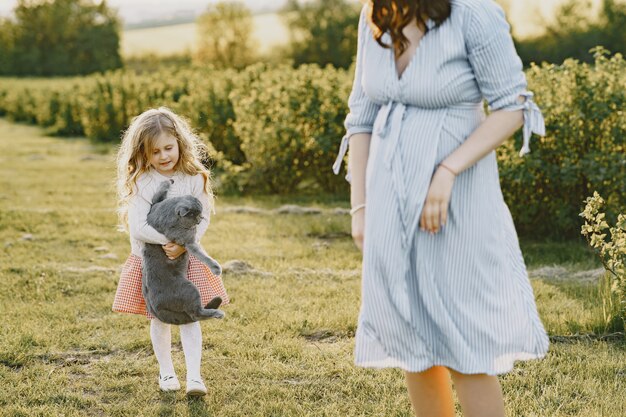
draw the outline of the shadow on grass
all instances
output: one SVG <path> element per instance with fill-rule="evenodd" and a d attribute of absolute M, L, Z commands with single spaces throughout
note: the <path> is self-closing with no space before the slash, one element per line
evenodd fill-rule
<path fill-rule="evenodd" d="M 187 397 L 187 404 L 190 417 L 210 417 L 213 415 L 206 409 L 206 404 L 203 397 Z"/>
<path fill-rule="evenodd" d="M 520 244 L 525 262 L 528 267 L 536 267 L 550 265 L 570 265 L 574 266 L 578 269 L 594 269 L 602 266 L 596 255 L 593 251 L 583 239 L 568 241 L 533 240 L 526 238 L 520 238 Z"/>
<path fill-rule="evenodd" d="M 577 341 L 602 341 L 618 345 L 623 344 L 622 348 L 626 348 L 626 343 L 625 324 L 623 318 L 616 312 L 613 313 L 611 320 L 607 322 L 603 310 L 606 301 L 603 299 L 603 295 L 600 287 L 601 283 L 597 281 L 587 282 L 542 279 L 542 282 L 550 286 L 555 288 L 570 299 L 575 300 L 580 303 L 583 309 L 587 311 L 596 311 L 593 323 L 582 325 L 574 320 L 570 325 L 570 329 L 573 334 L 551 336 L 551 340 L 558 343 L 573 343 Z M 617 298 L 614 298 L 613 303 L 618 303 Z"/>
<path fill-rule="evenodd" d="M 593 342 L 595 341 L 611 343 L 616 347 L 620 347 L 626 350 L 626 336 L 624 332 L 612 332 L 614 333 L 598 334 L 594 333 L 584 334 L 562 335 L 551 335 L 549 338 L 551 343 L 559 343 L 563 344 L 583 342 Z"/>
<path fill-rule="evenodd" d="M 178 401 L 178 394 L 175 392 L 168 392 L 166 393 L 161 393 L 160 407 L 157 415 L 160 417 L 167 417 L 179 415 L 176 408 Z M 188 414 L 191 417 L 211 417 L 213 416 L 207 408 L 207 404 L 205 402 L 204 397 L 195 397 L 185 396 L 183 400 L 187 402 Z"/>
<path fill-rule="evenodd" d="M 157 415 L 160 417 L 167 417 L 176 415 L 176 404 L 177 400 L 176 399 L 177 395 L 176 392 L 161 392 L 161 398 L 159 410 Z"/>
<path fill-rule="evenodd" d="M 597 281 L 568 281 L 561 279 L 559 280 L 543 279 L 541 280 L 546 284 L 556 288 L 569 298 L 582 302 L 586 308 L 593 308 L 602 302 L 599 290 L 599 285 Z"/>

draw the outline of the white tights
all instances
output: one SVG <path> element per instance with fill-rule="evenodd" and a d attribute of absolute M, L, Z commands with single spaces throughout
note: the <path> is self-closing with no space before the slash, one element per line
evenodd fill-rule
<path fill-rule="evenodd" d="M 193 322 L 185 325 L 180 325 L 180 337 L 184 353 L 187 372 L 187 380 L 201 380 L 200 370 L 202 349 L 202 338 L 200 322 Z M 171 354 L 171 325 L 162 322 L 155 318 L 152 318 L 150 328 L 150 333 L 154 352 L 159 364 L 161 375 L 175 375 L 175 372 Z"/>

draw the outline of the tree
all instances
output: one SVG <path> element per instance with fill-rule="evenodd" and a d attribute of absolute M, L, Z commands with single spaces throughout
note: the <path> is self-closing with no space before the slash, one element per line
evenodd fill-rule
<path fill-rule="evenodd" d="M 11 40 L 0 48 L 0 55 L 9 59 L 0 68 L 1 74 L 46 76 L 57 75 L 82 75 L 121 67 L 122 63 L 119 51 L 119 21 L 116 14 L 107 7 L 106 1 L 96 4 L 89 0 L 69 0 L 37 1 L 19 0 L 14 10 L 15 19 L 3 21 L 0 25 L 0 38 Z"/>
<path fill-rule="evenodd" d="M 323 66 L 330 64 L 336 67 L 347 68 L 351 65 L 356 52 L 357 40 L 357 31 L 360 9 L 360 5 L 344 0 L 318 0 L 308 1 L 302 4 L 297 0 L 289 0 L 284 10 L 284 17 L 291 33 L 290 54 L 296 66 L 305 63 L 316 63 Z"/>
<path fill-rule="evenodd" d="M 626 24 L 626 3 L 613 0 L 603 0 L 600 15 L 596 18 L 588 14 L 592 4 L 588 1 L 570 0 L 561 5 L 556 15 L 556 21 L 546 25 L 546 33 L 537 37 L 516 42 L 517 50 L 524 64 L 528 65 L 532 62 L 547 62 L 560 64 L 567 58 L 574 58 L 584 62 L 594 62 L 594 56 L 588 52 L 594 47 L 600 45 L 615 53 L 626 53 L 626 32 L 624 28 Z"/>
<path fill-rule="evenodd" d="M 12 54 L 14 47 L 14 38 L 13 40 L 14 29 L 12 24 L 13 23 L 5 19 L 0 21 L 0 75 L 5 74 L 10 74 L 12 69 Z"/>
<path fill-rule="evenodd" d="M 242 68 L 254 61 L 254 46 L 251 35 L 253 26 L 253 20 L 250 10 L 241 2 L 233 2 L 224 1 L 210 5 L 205 13 L 199 17 L 198 24 L 200 37 L 198 51 L 195 58 L 197 62 L 204 64 L 211 64 L 219 68 L 229 67 Z"/>

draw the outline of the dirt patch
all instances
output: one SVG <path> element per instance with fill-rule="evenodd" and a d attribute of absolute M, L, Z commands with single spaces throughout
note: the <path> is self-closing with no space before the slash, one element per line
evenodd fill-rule
<path fill-rule="evenodd" d="M 348 278 L 360 277 L 361 273 L 361 269 L 347 270 L 340 270 L 328 268 L 304 268 L 300 267 L 296 268 L 288 268 L 286 271 L 287 274 L 293 275 L 297 277 L 301 277 L 306 278 L 313 276 L 332 276 Z"/>
<path fill-rule="evenodd" d="M 309 342 L 314 343 L 335 343 L 341 340 L 352 336 L 343 332 L 334 330 L 326 329 L 320 329 L 312 332 L 307 332 L 300 335 Z"/>
<path fill-rule="evenodd" d="M 81 273 L 98 272 L 113 273 L 118 272 L 118 269 L 114 268 L 110 268 L 94 265 L 87 267 L 72 267 L 72 266 L 64 268 L 63 270 L 69 272 Z"/>
<path fill-rule="evenodd" d="M 45 363 L 60 366 L 85 365 L 98 361 L 109 361 L 112 357 L 122 353 L 116 350 L 111 351 L 105 350 L 69 350 L 71 351 L 57 352 L 50 352 L 39 355 L 34 358 Z"/>
<path fill-rule="evenodd" d="M 252 265 L 245 261 L 234 259 L 236 260 L 230 260 L 224 263 L 222 266 L 223 273 L 230 275 L 240 275 L 249 274 L 263 276 L 272 276 L 272 274 L 268 272 L 262 271 L 255 268 Z"/>
<path fill-rule="evenodd" d="M 246 206 L 230 206 L 232 207 L 227 207 L 222 210 L 223 212 L 228 213 L 254 214 L 268 214 L 267 210 L 263 210 L 258 208 Z"/>
<path fill-rule="evenodd" d="M 580 271 L 573 271 L 561 266 L 544 266 L 529 271 L 530 278 L 540 278 L 550 280 L 571 280 L 581 282 L 594 282 L 604 275 L 605 271 L 604 268 Z"/>
<path fill-rule="evenodd" d="M 349 215 L 351 210 L 339 207 L 324 209 L 313 207 L 303 206 L 292 204 L 283 205 L 275 209 L 268 210 L 250 206 L 232 206 L 223 208 L 221 211 L 225 213 L 251 214 L 260 215 L 318 215 L 322 214 L 339 215 Z"/>
<path fill-rule="evenodd" d="M 275 214 L 285 214 L 308 215 L 313 215 L 322 214 L 322 209 L 316 208 L 294 205 L 283 205 L 275 210 Z"/>
<path fill-rule="evenodd" d="M 352 236 L 350 232 L 334 232 L 326 233 L 310 232 L 312 233 L 307 233 L 306 236 L 310 238 L 316 238 L 321 240 L 330 241 L 340 239 L 352 238 L 350 237 Z"/>

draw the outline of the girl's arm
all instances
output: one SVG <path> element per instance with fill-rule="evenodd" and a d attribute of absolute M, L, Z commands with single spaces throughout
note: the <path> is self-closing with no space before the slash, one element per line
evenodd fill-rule
<path fill-rule="evenodd" d="M 209 204 L 209 198 L 208 194 L 204 190 L 204 178 L 201 174 L 197 174 L 197 175 L 193 177 L 192 194 L 195 197 L 201 202 L 203 207 L 202 216 L 203 217 L 201 221 L 198 225 L 196 229 L 196 236 L 195 241 L 199 242 L 206 231 L 210 222 L 211 208 Z"/>
<path fill-rule="evenodd" d="M 165 245 L 170 241 L 162 234 L 157 231 L 147 223 L 147 214 L 149 213 L 151 206 L 150 200 L 148 200 L 145 189 L 139 190 L 135 186 L 135 194 L 129 199 L 128 217 L 130 236 L 133 238 L 148 243 Z"/>

